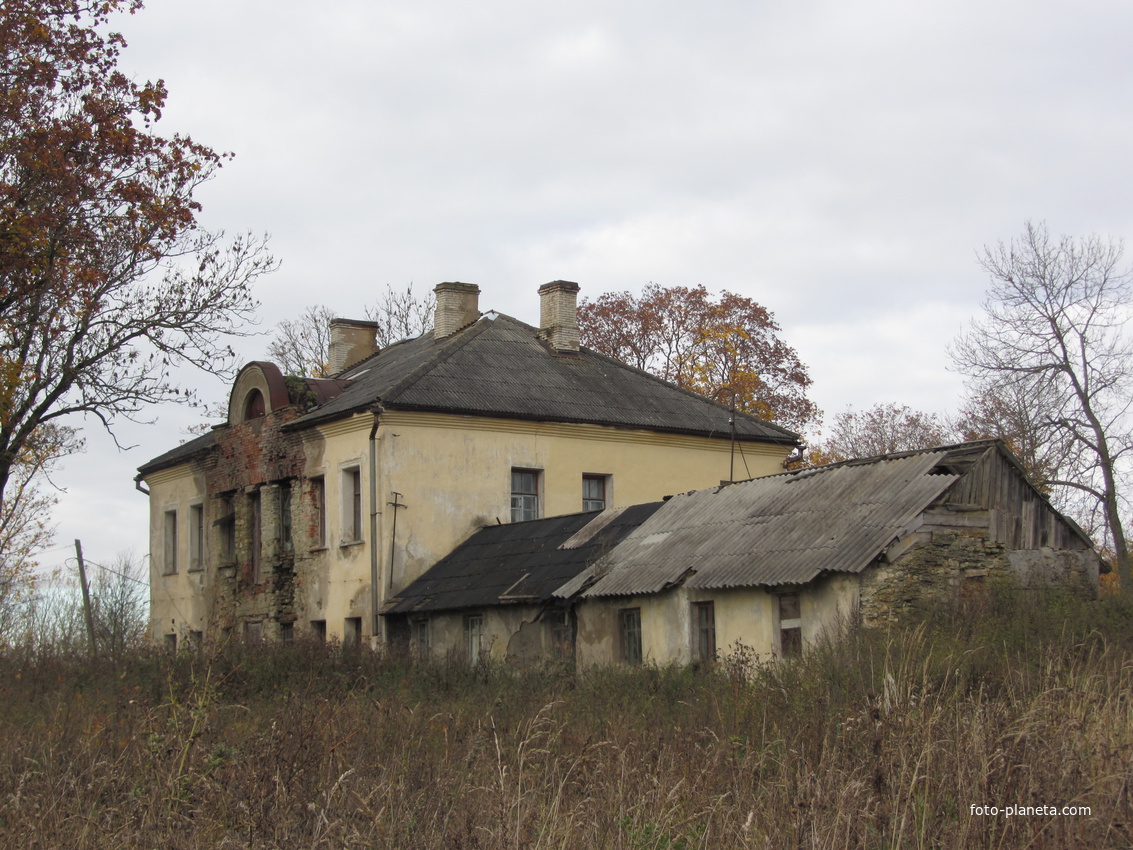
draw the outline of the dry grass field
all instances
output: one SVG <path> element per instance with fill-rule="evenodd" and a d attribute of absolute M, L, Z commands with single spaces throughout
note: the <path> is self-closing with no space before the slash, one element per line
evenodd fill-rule
<path fill-rule="evenodd" d="M 710 848 L 1128 848 L 1133 827 L 1133 611 L 1116 601 L 1086 602 L 1058 595 L 1001 594 L 980 610 L 937 610 L 900 631 L 858 631 L 795 662 L 757 666 L 736 647 L 717 669 L 513 670 L 486 665 L 427 664 L 301 643 L 173 657 L 139 651 L 112 665 L 72 655 L 0 655 L 0 845 L 23 848 L 633 848 L 639 850 Z M 1060 813 L 1006 812 L 1007 806 L 1052 807 Z M 973 813 L 976 806 L 999 807 L 998 815 Z M 1088 813 L 1062 814 L 1066 806 L 1088 807 Z"/>

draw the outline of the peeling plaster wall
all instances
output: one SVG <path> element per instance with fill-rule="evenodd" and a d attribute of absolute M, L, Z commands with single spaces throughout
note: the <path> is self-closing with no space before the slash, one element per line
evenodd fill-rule
<path fill-rule="evenodd" d="M 1013 550 L 991 540 L 986 528 L 971 527 L 947 528 L 937 527 L 930 532 L 928 541 L 900 556 L 895 563 L 877 562 L 861 575 L 860 613 L 864 626 L 876 626 L 899 622 L 903 616 L 932 601 L 939 602 L 961 599 L 978 594 L 997 584 L 1016 584 L 1024 587 L 1055 583 L 1076 589 L 1091 596 L 1096 595 L 1098 583 L 1098 559 L 1093 550 L 1082 549 L 1062 550 L 1045 549 Z"/>

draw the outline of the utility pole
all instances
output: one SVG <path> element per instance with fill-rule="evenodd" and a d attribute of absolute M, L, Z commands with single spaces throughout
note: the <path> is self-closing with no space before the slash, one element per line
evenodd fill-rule
<path fill-rule="evenodd" d="M 85 618 L 91 656 L 93 657 L 97 655 L 95 631 L 84 562 L 80 540 L 76 538 L 75 543 Z"/>

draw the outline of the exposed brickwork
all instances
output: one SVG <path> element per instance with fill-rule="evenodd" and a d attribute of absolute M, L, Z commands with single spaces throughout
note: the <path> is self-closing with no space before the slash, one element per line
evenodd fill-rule
<path fill-rule="evenodd" d="M 300 608 L 303 595 L 298 590 L 302 585 L 311 559 L 305 548 L 295 546 L 303 530 L 315 528 L 309 481 L 304 477 L 305 455 L 302 436 L 281 429 L 302 412 L 290 406 L 267 414 L 264 418 L 218 429 L 214 446 L 201 462 L 210 508 L 210 551 L 216 554 L 208 568 L 215 573 L 209 578 L 209 632 L 241 634 L 246 623 L 262 623 L 261 633 L 267 638 L 277 637 L 281 624 L 307 618 Z M 283 493 L 290 487 L 291 546 L 283 543 Z M 234 558 L 225 558 L 225 536 L 234 536 Z M 229 500 L 232 507 L 230 524 L 223 522 Z M 253 550 L 259 542 L 258 570 Z"/>

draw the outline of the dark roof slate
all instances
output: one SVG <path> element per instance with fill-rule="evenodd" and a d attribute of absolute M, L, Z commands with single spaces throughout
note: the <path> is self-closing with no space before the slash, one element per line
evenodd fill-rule
<path fill-rule="evenodd" d="M 161 469 L 168 468 L 186 462 L 213 445 L 215 441 L 215 434 L 214 430 L 209 431 L 170 450 L 152 459 L 138 469 L 138 479 Z"/>
<path fill-rule="evenodd" d="M 557 597 L 596 597 L 653 593 L 682 582 L 688 587 L 704 589 L 804 584 L 827 572 L 858 573 L 876 559 L 895 540 L 983 454 L 997 449 L 992 441 L 863 459 L 756 479 L 675 496 L 604 558 L 555 591 Z"/>
<path fill-rule="evenodd" d="M 416 410 L 548 421 L 600 424 L 616 427 L 664 431 L 725 438 L 729 436 L 729 411 L 724 407 L 632 367 L 584 348 L 576 355 L 556 355 L 539 337 L 538 329 L 504 315 L 488 314 L 445 340 L 437 341 L 430 334 L 397 343 L 338 375 L 352 381 L 342 394 L 287 426 L 300 427 L 346 416 L 379 403 L 387 409 Z M 796 434 L 750 415 L 736 413 L 736 432 L 738 439 L 793 445 L 799 440 Z"/>
<path fill-rule="evenodd" d="M 555 589 L 581 572 L 602 553 L 607 551 L 657 510 L 663 503 L 655 502 L 600 512 L 583 513 L 482 528 L 403 590 L 383 609 L 382 614 L 403 614 L 472 608 L 505 604 L 537 604 L 547 601 Z"/>

